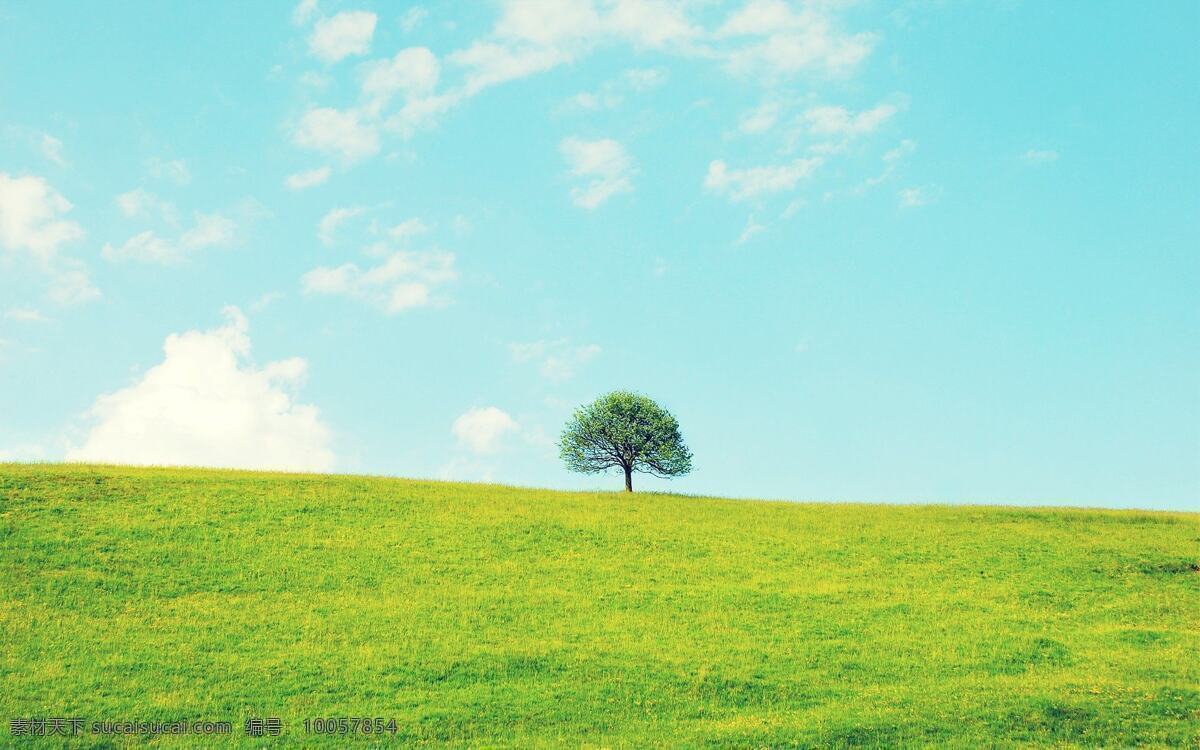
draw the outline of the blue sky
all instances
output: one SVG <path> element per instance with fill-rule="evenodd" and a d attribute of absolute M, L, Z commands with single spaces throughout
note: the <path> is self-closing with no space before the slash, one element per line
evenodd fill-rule
<path fill-rule="evenodd" d="M 579 0 L 412 4 L 321 1 L 297 4 L 0 3 L 0 458 L 278 467 L 499 481 L 526 485 L 619 488 L 620 478 L 571 476 L 560 465 L 553 442 L 573 407 L 615 387 L 644 391 L 675 412 L 696 457 L 694 474 L 671 482 L 642 478 L 640 488 L 813 500 L 1015 502 L 1194 509 L 1200 501 L 1200 101 L 1196 3 L 1060 3 Z"/>

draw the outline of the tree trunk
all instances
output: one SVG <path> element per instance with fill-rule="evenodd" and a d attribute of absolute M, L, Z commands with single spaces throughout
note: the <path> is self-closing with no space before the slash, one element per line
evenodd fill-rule
<path fill-rule="evenodd" d="M 625 479 L 625 491 L 632 493 L 632 467 L 624 467 Z"/>

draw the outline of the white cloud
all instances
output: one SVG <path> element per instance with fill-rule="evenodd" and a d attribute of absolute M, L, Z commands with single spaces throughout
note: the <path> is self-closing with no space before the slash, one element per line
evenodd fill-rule
<path fill-rule="evenodd" d="M 614 0 L 605 4 L 601 13 L 591 0 L 508 0 L 494 33 L 497 37 L 548 47 L 580 49 L 608 38 L 623 39 L 639 46 L 656 48 L 685 41 L 700 34 L 700 30 L 689 22 L 680 4 L 663 0 Z"/>
<path fill-rule="evenodd" d="M 470 96 L 488 86 L 538 73 L 574 60 L 602 42 L 623 40 L 640 47 L 660 48 L 685 42 L 702 32 L 687 20 L 684 10 L 678 4 L 661 0 L 615 0 L 605 3 L 602 13 L 591 0 L 507 0 L 490 38 L 478 40 L 466 48 L 450 55 L 451 62 L 468 68 L 464 96 Z"/>
<path fill-rule="evenodd" d="M 772 128 L 777 121 L 781 108 L 779 102 L 765 102 L 758 107 L 743 114 L 739 119 L 739 130 L 746 134 L 760 134 Z"/>
<path fill-rule="evenodd" d="M 513 47 L 486 41 L 477 41 L 468 48 L 454 52 L 448 58 L 451 63 L 466 68 L 465 81 L 462 92 L 458 95 L 459 99 L 473 96 L 486 88 L 548 70 L 571 59 L 569 54 L 551 47 Z"/>
<path fill-rule="evenodd" d="M 191 181 L 192 175 L 185 161 L 181 159 L 168 160 L 164 161 L 156 157 L 147 161 L 147 169 L 152 176 L 159 179 L 167 179 L 179 185 L 188 185 Z"/>
<path fill-rule="evenodd" d="M 493 405 L 488 407 L 470 409 L 456 419 L 452 426 L 452 432 L 462 446 L 477 454 L 486 454 L 493 453 L 499 449 L 502 438 L 507 434 L 519 430 L 519 425 L 511 416 Z"/>
<path fill-rule="evenodd" d="M 21 322 L 43 322 L 48 319 L 36 309 L 28 308 L 10 308 L 3 313 L 5 319 Z"/>
<path fill-rule="evenodd" d="M 303 25 L 310 20 L 317 10 L 317 0 L 301 0 L 293 10 L 291 20 L 294 25 Z"/>
<path fill-rule="evenodd" d="M 425 95 L 432 91 L 438 81 L 440 70 L 439 61 L 427 47 L 411 47 L 399 51 L 393 58 L 373 61 L 363 66 L 362 92 L 372 112 L 379 112 L 397 92 L 403 93 L 407 99 Z"/>
<path fill-rule="evenodd" d="M 315 89 L 320 90 L 328 88 L 333 82 L 333 77 L 325 73 L 314 71 L 307 71 L 299 76 L 298 81 L 303 85 Z"/>
<path fill-rule="evenodd" d="M 68 165 L 64 155 L 63 143 L 58 139 L 48 134 L 43 134 L 40 143 L 40 147 L 43 154 L 46 158 L 61 167 Z"/>
<path fill-rule="evenodd" d="M 317 267 L 302 276 L 303 292 L 310 294 L 343 295 L 362 300 L 390 314 L 396 314 L 407 309 L 435 305 L 443 301 L 434 295 L 439 287 L 457 278 L 454 254 L 437 250 L 425 251 L 396 251 L 385 257 L 380 265 L 363 270 L 357 264 L 349 263 L 336 267 Z"/>
<path fill-rule="evenodd" d="M 566 102 L 560 109 L 595 110 L 615 108 L 623 103 L 627 92 L 644 93 L 662 85 L 668 78 L 666 70 L 654 68 L 633 68 L 625 71 L 617 78 L 607 81 L 595 92 L 581 91 Z"/>
<path fill-rule="evenodd" d="M 915 150 L 917 145 L 915 141 L 911 139 L 904 139 L 898 146 L 885 153 L 882 158 L 886 162 L 895 162 L 911 153 Z"/>
<path fill-rule="evenodd" d="M 177 209 L 173 204 L 160 198 L 142 188 L 136 188 L 116 196 L 115 203 L 122 214 L 131 218 L 145 218 L 156 216 L 168 224 L 175 224 L 178 220 Z"/>
<path fill-rule="evenodd" d="M 634 91 L 641 93 L 649 91 L 662 85 L 667 81 L 668 75 L 666 70 L 659 68 L 634 68 L 624 71 L 620 78 L 621 82 Z"/>
<path fill-rule="evenodd" d="M 402 243 L 429 231 L 429 226 L 417 216 L 404 221 L 394 226 L 387 230 L 388 236 L 397 241 Z"/>
<path fill-rule="evenodd" d="M 935 187 L 907 187 L 898 192 L 900 208 L 912 208 L 924 206 L 936 201 L 940 196 L 941 190 Z"/>
<path fill-rule="evenodd" d="M 609 138 L 591 141 L 570 137 L 561 142 L 560 149 L 570 168 L 571 174 L 585 180 L 585 185 L 571 188 L 572 201 L 578 206 L 589 209 L 594 209 L 615 195 L 633 190 L 631 179 L 636 170 L 633 160 L 621 144 Z"/>
<path fill-rule="evenodd" d="M 194 216 L 195 225 L 181 236 L 180 245 L 188 251 L 207 247 L 227 245 L 233 240 L 237 225 L 230 219 L 218 213 L 206 214 L 197 212 Z"/>
<path fill-rule="evenodd" d="M 1024 153 L 1021 157 L 1023 161 L 1029 164 L 1041 164 L 1056 161 L 1059 157 L 1058 152 L 1053 150 L 1042 150 L 1030 149 Z"/>
<path fill-rule="evenodd" d="M 335 233 L 337 228 L 347 220 L 365 213 L 366 207 L 343 207 L 333 209 L 326 213 L 318 223 L 318 238 L 325 246 L 332 246 L 335 241 Z"/>
<path fill-rule="evenodd" d="M 601 347 L 595 344 L 573 345 L 569 339 L 563 338 L 551 341 L 515 342 L 509 344 L 510 354 L 514 362 L 536 364 L 541 375 L 548 380 L 560 382 L 568 380 L 574 376 L 578 369 L 589 362 L 601 353 Z"/>
<path fill-rule="evenodd" d="M 756 235 L 765 230 L 765 225 L 758 223 L 753 216 L 750 216 L 743 230 L 734 244 L 740 245 L 744 244 Z"/>
<path fill-rule="evenodd" d="M 410 138 L 421 129 L 432 127 L 436 122 L 438 117 L 463 101 L 465 96 L 460 90 L 450 93 L 419 96 L 408 99 L 400 109 L 387 117 L 383 124 L 385 129 L 406 139 Z"/>
<path fill-rule="evenodd" d="M 343 11 L 330 18 L 323 18 L 317 22 L 309 39 L 309 50 L 315 56 L 327 62 L 336 62 L 348 56 L 366 54 L 369 50 L 377 19 L 376 14 L 366 11 Z"/>
<path fill-rule="evenodd" d="M 561 45 L 582 39 L 594 33 L 599 26 L 600 20 L 591 0 L 509 0 L 503 4 L 503 11 L 495 29 L 495 35 L 545 46 Z"/>
<path fill-rule="evenodd" d="M 62 305 L 72 305 L 85 303 L 101 298 L 101 293 L 92 282 L 83 263 L 74 259 L 63 259 L 53 272 L 48 293 L 50 298 L 55 302 Z"/>
<path fill-rule="evenodd" d="M 83 238 L 84 232 L 78 223 L 64 217 L 73 206 L 43 178 L 32 176 L 15 177 L 0 171 L 0 250 L 14 257 L 27 257 L 41 270 L 51 277 L 49 292 L 51 299 L 62 304 L 74 304 L 97 299 L 101 294 L 90 281 L 85 267 L 80 261 L 59 256 L 60 247 Z"/>
<path fill-rule="evenodd" d="M 164 359 L 131 386 L 97 398 L 87 414 L 93 423 L 83 445 L 67 450 L 66 460 L 128 464 L 191 465 L 260 469 L 328 471 L 335 465 L 328 430 L 315 406 L 295 402 L 294 395 L 307 367 L 302 358 L 286 359 L 258 368 L 247 362 L 251 348 L 246 317 L 235 307 L 227 307 L 225 326 L 210 330 L 168 335 L 164 345 Z"/>
<path fill-rule="evenodd" d="M 234 221 L 219 213 L 206 214 L 195 212 L 193 226 L 185 231 L 174 241 L 165 240 L 152 230 L 144 231 L 130 238 L 119 246 L 106 243 L 101 252 L 102 257 L 113 262 L 131 261 L 168 264 L 181 261 L 193 252 L 209 247 L 226 246 L 232 243 L 235 237 L 237 226 Z"/>
<path fill-rule="evenodd" d="M 378 134 L 374 125 L 363 121 L 358 112 L 354 110 L 343 111 L 331 108 L 314 108 L 305 113 L 293 134 L 293 142 L 298 146 L 336 155 L 346 162 L 353 162 L 377 153 L 380 148 Z"/>
<path fill-rule="evenodd" d="M 750 0 L 740 9 L 731 14 L 717 31 L 716 36 L 731 39 L 755 38 L 753 42 L 726 52 L 727 66 L 736 73 L 760 75 L 770 78 L 786 76 L 805 71 L 819 71 L 835 74 L 843 73 L 853 68 L 869 55 L 877 39 L 870 33 L 848 34 L 837 29 L 827 9 L 818 4 L 808 4 L 798 11 L 782 0 Z"/>
<path fill-rule="evenodd" d="M 251 312 L 259 312 L 285 296 L 282 292 L 276 291 L 272 291 L 263 294 L 250 304 L 250 308 Z"/>
<path fill-rule="evenodd" d="M 419 6 L 415 6 L 408 9 L 399 19 L 399 25 L 402 30 L 407 33 L 412 32 L 428 15 L 428 11 L 424 8 Z"/>
<path fill-rule="evenodd" d="M 63 218 L 72 208 L 72 204 L 56 191 L 43 178 L 31 176 L 16 177 L 0 172 L 0 247 L 10 252 L 26 252 L 43 264 L 54 260 L 60 246 L 83 237 L 84 232 L 78 223 Z"/>
<path fill-rule="evenodd" d="M 852 137 L 872 132 L 894 115 L 899 109 L 893 104 L 883 103 L 872 108 L 855 114 L 840 106 L 818 106 L 809 109 L 802 115 L 809 131 L 815 135 L 824 135 Z"/>
<path fill-rule="evenodd" d="M 440 116 L 488 88 L 540 73 L 577 60 L 604 45 L 620 43 L 659 50 L 684 57 L 717 61 L 734 71 L 768 81 L 798 72 L 842 73 L 849 70 L 869 54 L 876 38 L 871 34 L 849 34 L 838 29 L 834 11 L 842 3 L 824 0 L 793 10 L 781 0 L 753 0 L 728 17 L 716 31 L 707 31 L 688 16 L 700 4 L 657 0 L 499 0 L 500 14 L 492 30 L 444 56 L 441 61 L 425 48 L 411 48 L 421 56 L 409 58 L 405 49 L 394 59 L 377 61 L 364 68 L 361 111 L 313 110 L 325 112 L 324 130 L 356 134 L 344 138 L 318 135 L 313 127 L 297 129 L 296 145 L 336 151 L 349 161 L 377 153 L 379 134 L 396 134 L 406 139 L 436 123 Z M 665 76 L 660 70 L 629 70 L 618 84 L 576 95 L 569 105 L 583 110 L 616 107 L 622 99 L 620 90 L 643 91 L 660 84 Z M 400 18 L 401 29 L 410 29 L 426 17 L 423 8 L 412 8 Z M 405 92 L 399 107 L 389 112 L 395 93 Z M 439 89 L 446 77 L 454 83 Z M 337 17 L 319 22 L 319 28 Z"/>
<path fill-rule="evenodd" d="M 303 190 L 320 185 L 327 181 L 331 174 L 331 169 L 328 165 L 315 169 L 294 173 L 286 177 L 284 183 L 287 188 L 291 190 Z"/>
<path fill-rule="evenodd" d="M 720 193 L 727 193 L 735 202 L 773 193 L 793 190 L 798 181 L 811 175 L 822 162 L 820 157 L 797 158 L 790 163 L 739 169 L 730 169 L 723 160 L 711 161 L 704 183 L 705 188 Z"/>
<path fill-rule="evenodd" d="M 681 4 L 664 0 L 616 0 L 607 19 L 607 27 L 612 32 L 629 40 L 636 45 L 645 47 L 658 48 L 685 42 L 699 35 L 702 31 L 690 23 Z"/>

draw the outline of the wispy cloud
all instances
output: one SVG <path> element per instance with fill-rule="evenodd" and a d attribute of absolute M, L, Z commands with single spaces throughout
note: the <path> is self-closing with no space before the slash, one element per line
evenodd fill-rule
<path fill-rule="evenodd" d="M 636 171 L 634 161 L 622 145 L 611 138 L 590 141 L 572 137 L 562 140 L 560 150 L 567 162 L 572 175 L 583 180 L 584 184 L 571 188 L 571 197 L 574 204 L 590 210 L 596 208 L 617 194 L 633 191 L 632 177 Z"/>
<path fill-rule="evenodd" d="M 555 340 L 540 340 L 529 342 L 516 342 L 509 344 L 510 355 L 515 363 L 535 363 L 539 372 L 546 379 L 559 382 L 571 379 L 581 367 L 591 361 L 602 352 L 598 344 L 575 345 L 567 337 Z"/>
<path fill-rule="evenodd" d="M 326 62 L 337 62 L 349 56 L 366 54 L 369 50 L 377 21 L 376 14 L 366 11 L 343 11 L 329 18 L 323 18 L 317 21 L 309 38 L 309 51 L 318 58 Z"/>
<path fill-rule="evenodd" d="M 821 157 L 808 157 L 777 165 L 770 165 L 747 168 L 732 169 L 722 160 L 716 160 L 710 163 L 704 182 L 704 187 L 713 192 L 724 194 L 736 201 L 746 200 L 773 193 L 792 191 L 800 180 L 810 176 L 823 161 Z"/>
<path fill-rule="evenodd" d="M 395 251 L 384 257 L 378 265 L 364 269 L 352 262 L 336 267 L 318 267 L 304 274 L 301 281 L 302 289 L 306 294 L 339 295 L 361 300 L 389 314 L 395 314 L 409 309 L 443 304 L 446 300 L 436 294 L 441 287 L 457 278 L 454 255 L 440 250 L 424 251 Z"/>
<path fill-rule="evenodd" d="M 1043 149 L 1029 149 L 1020 157 L 1026 164 L 1036 165 L 1048 163 L 1056 161 L 1059 157 L 1059 153 L 1055 150 Z"/>
<path fill-rule="evenodd" d="M 306 189 L 320 185 L 326 182 L 329 178 L 332 171 L 328 165 L 315 169 L 294 173 L 286 177 L 284 183 L 288 189 L 297 191 Z"/>

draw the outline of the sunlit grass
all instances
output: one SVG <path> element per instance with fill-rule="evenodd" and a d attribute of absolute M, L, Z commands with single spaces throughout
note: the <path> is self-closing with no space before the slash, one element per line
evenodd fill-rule
<path fill-rule="evenodd" d="M 1200 514 L 1003 508 L 793 504 L 618 493 L 575 493 L 377 478 L 216 471 L 0 464 L 0 745 L 14 716 L 51 716 L 172 721 L 185 718 L 234 721 L 233 738 L 84 739 L 80 745 L 260 746 L 241 732 L 246 716 L 281 716 L 286 735 L 270 745 L 346 747 L 347 738 L 304 736 L 304 717 L 379 716 L 398 720 L 390 746 L 515 747 L 876 747 L 921 746 L 1190 747 L 1200 741 Z"/>

